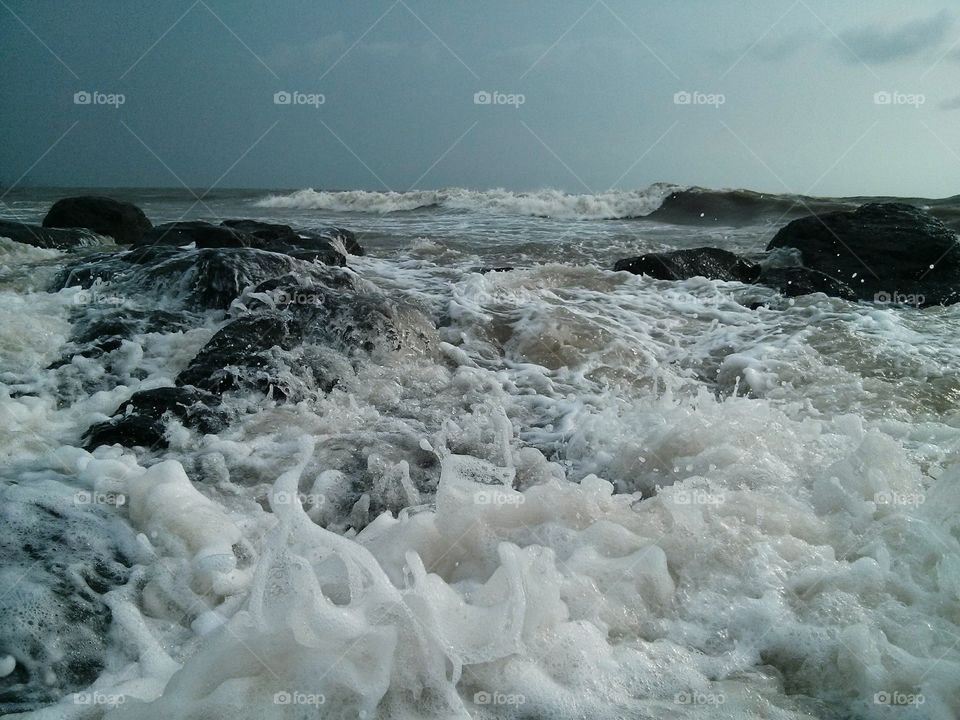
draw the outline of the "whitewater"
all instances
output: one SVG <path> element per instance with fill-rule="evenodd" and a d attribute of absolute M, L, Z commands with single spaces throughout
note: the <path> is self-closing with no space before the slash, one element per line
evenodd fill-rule
<path fill-rule="evenodd" d="M 734 191 L 689 191 L 670 206 L 676 185 L 577 196 L 557 191 L 214 191 L 200 206 L 185 192 L 156 189 L 105 192 L 137 203 L 155 221 L 246 217 L 310 228 L 338 225 L 353 230 L 367 254 L 349 257 L 345 273 L 366 295 L 392 307 L 403 343 L 375 343 L 361 358 L 320 346 L 302 349 L 339 371 L 332 390 L 309 384 L 295 355 L 277 352 L 287 397 L 249 392 L 230 396 L 231 423 L 206 434 L 169 418 L 166 448 L 84 447 L 83 435 L 141 390 L 168 387 L 228 319 L 277 297 L 249 288 L 225 310 L 191 308 L 178 284 L 144 292 L 117 281 L 50 291 L 69 255 L 0 239 L 0 513 L 4 529 L 0 567 L 0 713 L 32 718 L 573 718 L 956 719 L 960 704 L 960 305 L 915 309 L 811 295 L 787 299 L 761 286 L 696 278 L 676 283 L 611 271 L 615 259 L 644 252 L 707 245 L 758 255 L 779 227 L 813 207 L 856 207 L 860 199 L 770 196 Z M 38 222 L 60 190 L 15 192 L 3 217 Z M 123 320 L 123 340 L 80 353 L 83 332 Z M 960 206 L 950 199 L 922 203 L 950 224 Z"/>

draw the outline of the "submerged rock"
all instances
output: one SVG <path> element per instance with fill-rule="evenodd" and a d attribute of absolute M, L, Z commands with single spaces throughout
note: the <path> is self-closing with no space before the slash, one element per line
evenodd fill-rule
<path fill-rule="evenodd" d="M 910 297 L 917 306 L 954 303 L 960 300 L 960 245 L 955 234 L 941 222 L 925 211 L 913 206 L 900 203 L 871 203 L 850 212 L 833 212 L 794 220 L 780 230 L 769 244 L 768 250 L 787 247 L 799 250 L 804 266 L 847 283 L 859 300 L 882 300 L 892 297 Z"/>
<path fill-rule="evenodd" d="M 0 679 L 0 716 L 35 709 L 88 687 L 103 671 L 112 622 L 111 611 L 101 598 L 107 591 L 128 581 L 130 566 L 144 560 L 133 532 L 114 510 L 104 505 L 113 498 L 68 486 L 62 482 L 34 477 L 28 481 L 1 478 L 0 488 L 0 584 L 0 657 L 11 657 L 14 663 Z"/>
<path fill-rule="evenodd" d="M 30 224 L 4 220 L 0 220 L 0 237 L 6 237 L 14 241 L 42 248 L 68 249 L 76 247 L 97 245 L 104 242 L 104 238 L 88 230 L 81 228 L 47 228 Z"/>
<path fill-rule="evenodd" d="M 132 204 L 100 196 L 78 196 L 65 198 L 57 201 L 48 212 L 42 223 L 44 228 L 86 228 L 98 234 L 112 237 L 118 244 L 132 244 L 140 241 L 144 234 L 152 228 L 152 224 L 140 208 Z"/>
<path fill-rule="evenodd" d="M 378 348 L 393 350 L 400 348 L 400 334 L 395 321 L 395 307 L 385 297 L 359 288 L 348 274 L 331 274 L 322 282 L 308 283 L 293 276 L 269 280 L 255 288 L 248 303 L 251 313 L 232 320 L 218 331 L 176 379 L 177 385 L 192 385 L 217 394 L 232 390 L 256 390 L 278 400 L 298 399 L 310 391 L 329 392 L 336 384 L 341 374 L 349 370 L 351 360 L 358 352 L 369 353 Z"/>
<path fill-rule="evenodd" d="M 291 256 L 249 248 L 216 248 L 186 249 L 159 245 L 138 247 L 126 252 L 96 254 L 77 261 L 63 270 L 52 285 L 53 291 L 76 285 L 89 289 L 99 281 L 102 291 L 133 298 L 146 294 L 165 297 L 175 304 L 195 309 L 225 309 L 247 287 L 294 271 L 301 265 L 307 272 L 310 266 Z M 334 253 L 332 259 L 344 262 L 342 254 Z"/>
<path fill-rule="evenodd" d="M 746 260 L 731 252 L 716 248 L 702 247 L 659 253 L 649 253 L 636 257 L 623 259 L 616 262 L 614 270 L 647 275 L 660 280 L 684 280 L 694 277 L 700 276 L 715 280 L 749 282 L 755 281 L 761 271 L 759 265 Z"/>
<path fill-rule="evenodd" d="M 353 232 L 342 228 L 332 227 L 316 230 L 297 230 L 288 225 L 245 219 L 223 221 L 221 225 L 257 239 L 251 246 L 274 251 L 294 254 L 310 251 L 326 253 L 335 249 L 334 244 L 341 243 L 349 255 L 364 256 L 364 250 Z"/>
<path fill-rule="evenodd" d="M 138 244 L 143 245 L 162 245 L 181 246 L 194 243 L 196 248 L 244 248 L 254 246 L 256 241 L 250 236 L 233 228 L 214 225 L 203 221 L 178 221 L 155 226 L 149 231 L 144 234 Z"/>

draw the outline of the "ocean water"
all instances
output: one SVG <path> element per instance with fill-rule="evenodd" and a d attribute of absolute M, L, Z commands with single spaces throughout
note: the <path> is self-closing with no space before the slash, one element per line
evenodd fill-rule
<path fill-rule="evenodd" d="M 308 389 L 289 403 L 259 396 L 230 398 L 242 411 L 223 432 L 205 435 L 170 420 L 167 449 L 81 448 L 89 425 L 106 419 L 137 390 L 167 386 L 232 313 L 187 311 L 171 293 L 130 293 L 120 285 L 47 291 L 68 254 L 0 240 L 0 548 L 0 712 L 38 718 L 700 718 L 956 720 L 960 713 L 960 306 L 918 309 L 811 296 L 787 299 L 766 288 L 702 279 L 674 283 L 610 271 L 615 260 L 648 251 L 709 245 L 757 256 L 786 221 L 815 210 L 855 207 L 864 199 L 801 198 L 659 187 L 593 196 L 451 189 L 427 192 L 214 191 L 199 202 L 189 192 L 153 189 L 97 191 L 137 203 L 154 222 L 248 217 L 308 227 L 341 226 L 355 231 L 367 255 L 348 259 L 351 270 L 370 292 L 398 306 L 409 342 L 343 360 L 341 379 L 330 392 Z M 98 356 L 75 355 L 74 332 L 86 322 L 161 309 L 179 318 L 175 328 L 144 327 Z M 22 190 L 10 194 L 2 217 L 38 222 L 54 199 L 78 191 Z M 956 229 L 960 202 L 916 200 Z M 293 380 L 297 363 L 280 356 Z"/>

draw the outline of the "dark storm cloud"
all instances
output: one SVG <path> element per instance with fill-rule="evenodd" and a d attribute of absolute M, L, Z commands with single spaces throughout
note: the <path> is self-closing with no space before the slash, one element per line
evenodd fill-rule
<path fill-rule="evenodd" d="M 882 64 L 913 57 L 930 48 L 935 48 L 943 42 L 953 24 L 953 18 L 949 11 L 943 10 L 927 18 L 911 20 L 901 24 L 884 26 L 873 24 L 848 29 L 840 34 L 841 39 L 855 55 L 846 54 L 849 62 L 861 62 Z"/>

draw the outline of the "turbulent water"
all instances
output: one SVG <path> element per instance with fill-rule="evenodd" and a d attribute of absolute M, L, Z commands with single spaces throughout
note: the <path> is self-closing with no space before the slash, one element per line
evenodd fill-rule
<path fill-rule="evenodd" d="M 365 286 L 407 310 L 403 321 L 419 341 L 379 348 L 348 363 L 333 390 L 308 389 L 294 401 L 234 396 L 243 409 L 223 432 L 205 435 L 170 419 L 165 450 L 81 449 L 87 427 L 108 417 L 138 390 L 168 386 L 226 320 L 224 311 L 186 311 L 169 292 L 136 294 L 112 286 L 47 292 L 68 254 L 0 240 L 0 523 L 0 711 L 37 717 L 198 718 L 328 717 L 333 718 L 913 718 L 956 720 L 960 713 L 960 306 L 915 309 L 808 296 L 788 300 L 763 287 L 697 279 L 672 283 L 611 271 L 614 260 L 646 251 L 711 245 L 757 256 L 786 220 L 820 210 L 856 207 L 862 199 L 803 198 L 658 187 L 592 196 L 455 189 L 426 192 L 221 191 L 202 198 L 165 190 L 98 191 L 139 204 L 153 221 L 250 217 L 311 228 L 336 225 L 354 230 L 368 253 L 347 263 Z M 172 328 L 141 327 L 100 354 L 76 354 L 75 335 L 85 322 L 161 308 L 176 316 Z M 63 190 L 8 195 L 3 216 L 37 222 Z M 915 200 L 956 229 L 960 202 Z"/>

